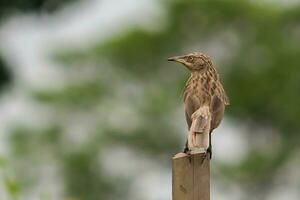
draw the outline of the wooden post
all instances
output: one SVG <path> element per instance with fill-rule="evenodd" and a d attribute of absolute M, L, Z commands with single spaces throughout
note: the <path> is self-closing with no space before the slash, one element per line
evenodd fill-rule
<path fill-rule="evenodd" d="M 206 156 L 202 153 L 193 154 L 189 156 L 184 153 L 179 153 L 174 156 L 172 160 L 172 200 L 210 200 L 210 162 L 209 155 Z"/>

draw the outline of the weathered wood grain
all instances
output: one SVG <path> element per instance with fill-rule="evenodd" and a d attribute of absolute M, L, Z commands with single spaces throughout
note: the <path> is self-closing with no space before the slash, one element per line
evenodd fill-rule
<path fill-rule="evenodd" d="M 202 153 L 193 154 L 189 156 L 189 155 L 183 153 L 179 153 L 173 157 L 172 162 L 172 194 L 173 200 L 210 200 L 210 162 L 209 155 L 206 156 Z"/>

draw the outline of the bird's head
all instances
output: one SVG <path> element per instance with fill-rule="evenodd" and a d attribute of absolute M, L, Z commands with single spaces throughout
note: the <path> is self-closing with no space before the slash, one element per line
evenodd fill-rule
<path fill-rule="evenodd" d="M 168 58 L 168 61 L 174 61 L 182 64 L 187 67 L 190 71 L 200 71 L 204 70 L 209 66 L 211 65 L 211 61 L 209 57 L 208 56 L 204 54 L 199 52 L 194 52 L 196 53 L 192 53 L 185 55 L 181 56 L 177 56 Z"/>

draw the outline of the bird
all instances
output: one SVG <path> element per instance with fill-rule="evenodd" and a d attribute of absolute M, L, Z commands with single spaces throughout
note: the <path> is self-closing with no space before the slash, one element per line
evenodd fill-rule
<path fill-rule="evenodd" d="M 219 75 L 214 66 L 209 56 L 200 52 L 195 52 L 185 55 L 172 57 L 168 58 L 168 61 L 174 61 L 182 64 L 189 70 L 191 74 L 184 88 L 182 93 L 184 104 L 185 116 L 189 131 L 187 141 L 184 149 L 184 153 L 205 153 L 209 152 L 210 160 L 212 157 L 212 139 L 211 135 L 213 130 L 219 126 L 224 116 L 225 107 L 230 104 L 229 99 L 220 81 Z"/>

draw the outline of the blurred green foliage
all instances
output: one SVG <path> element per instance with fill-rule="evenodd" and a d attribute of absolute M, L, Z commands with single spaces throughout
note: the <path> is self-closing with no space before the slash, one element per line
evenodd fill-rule
<path fill-rule="evenodd" d="M 98 104 L 100 100 L 101 102 L 101 97 L 102 97 L 108 92 L 104 86 L 100 81 L 94 80 L 96 81 L 78 84 L 70 85 L 71 86 L 65 88 L 61 91 L 55 91 L 51 92 L 47 91 L 48 92 L 42 91 L 36 92 L 34 95 L 36 99 L 42 102 L 47 103 L 59 104 L 62 106 L 68 107 L 72 106 L 73 108 L 90 107 L 94 106 L 96 102 Z"/>
<path fill-rule="evenodd" d="M 227 114 L 240 121 L 246 121 L 253 125 L 270 125 L 280 131 L 281 144 L 271 154 L 254 148 L 245 159 L 238 163 L 227 164 L 217 163 L 220 174 L 224 180 L 237 181 L 250 193 L 254 191 L 266 196 L 272 187 L 271 180 L 278 169 L 284 165 L 298 148 L 300 126 L 297 120 L 300 116 L 299 100 L 300 96 L 300 70 L 298 66 L 300 62 L 300 42 L 299 35 L 300 5 L 289 8 L 272 7 L 250 1 L 218 1 L 205 0 L 201 1 L 165 1 L 164 5 L 168 14 L 168 21 L 165 28 L 159 31 L 153 32 L 137 28 L 103 42 L 93 45 L 87 50 L 65 50 L 55 55 L 55 59 L 71 67 L 67 69 L 72 73 L 76 66 L 89 67 L 86 63 L 97 63 L 96 78 L 90 81 L 79 81 L 72 85 L 57 91 L 33 91 L 32 97 L 38 102 L 49 106 L 62 116 L 53 121 L 61 128 L 67 122 L 64 118 L 75 114 L 78 107 L 81 111 L 98 114 L 97 109 L 105 104 L 104 115 L 110 115 L 109 110 L 118 106 L 114 102 L 129 102 L 133 104 L 139 117 L 139 125 L 129 130 L 117 128 L 109 124 L 106 118 L 98 119 L 96 131 L 88 132 L 90 138 L 79 148 L 63 137 L 64 129 L 51 129 L 46 139 L 41 139 L 44 130 L 37 130 L 42 134 L 35 134 L 30 130 L 22 129 L 12 133 L 11 143 L 16 153 L 23 152 L 22 157 L 30 156 L 30 147 L 42 148 L 49 144 L 62 166 L 66 187 L 66 196 L 85 200 L 108 199 L 127 199 L 128 179 L 114 179 L 104 172 L 98 159 L 103 149 L 121 144 L 129 146 L 142 154 L 147 154 L 163 164 L 167 163 L 165 155 L 170 156 L 181 149 L 183 145 L 180 130 L 176 130 L 170 120 L 175 114 L 174 108 L 180 107 L 180 90 L 183 86 L 187 76 L 186 72 L 167 63 L 166 58 L 171 55 L 181 54 L 187 51 L 201 51 L 201 45 L 213 44 L 218 49 L 223 49 L 222 54 L 230 56 L 216 63 L 232 104 L 227 110 Z M 131 81 L 141 92 L 123 93 L 117 90 L 123 85 L 122 81 Z M 111 68 L 112 73 L 104 74 L 104 68 Z M 129 123 L 131 119 L 123 119 Z"/>
<path fill-rule="evenodd" d="M 17 199 L 18 191 L 19 191 L 18 186 L 15 180 L 12 179 L 8 177 L 5 177 L 4 180 L 5 186 L 10 195 L 11 195 L 12 199 Z"/>

